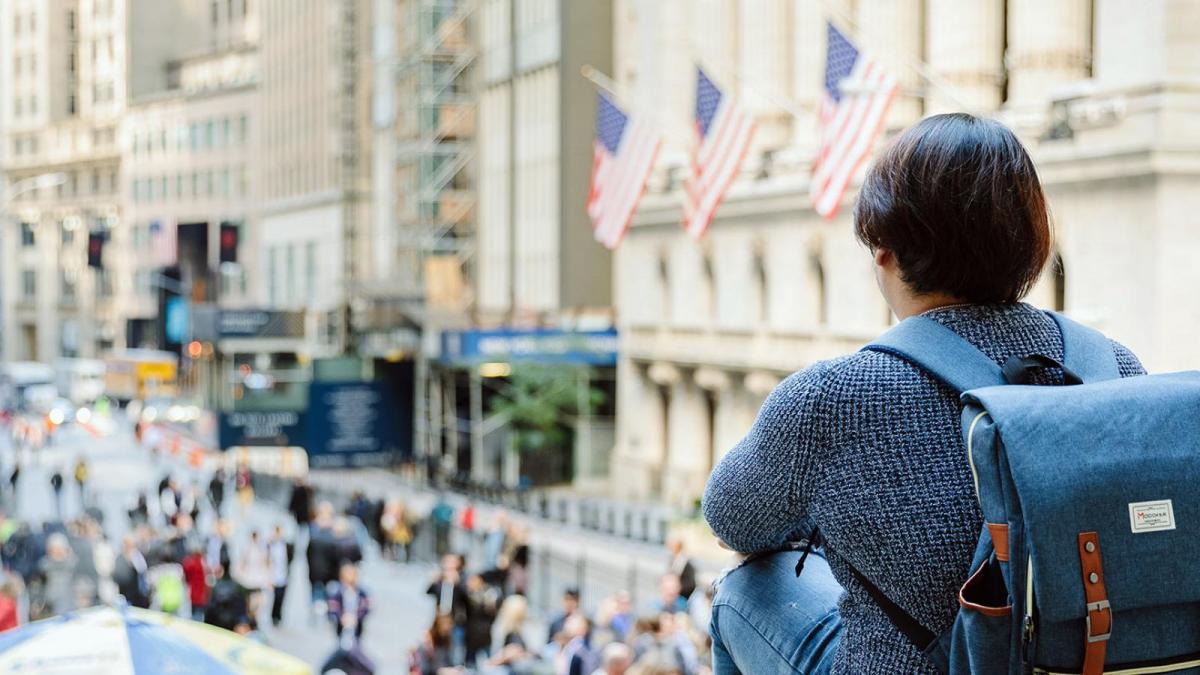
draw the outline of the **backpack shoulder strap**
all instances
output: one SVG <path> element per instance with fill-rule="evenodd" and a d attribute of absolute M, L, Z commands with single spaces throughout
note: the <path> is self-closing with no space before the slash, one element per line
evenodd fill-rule
<path fill-rule="evenodd" d="M 1063 365 L 1087 383 L 1120 378 L 1120 373 L 1115 352 L 1111 341 L 1099 331 L 1082 325 L 1056 312 L 1047 312 L 1058 326 L 1062 335 L 1064 354 Z"/>
<path fill-rule="evenodd" d="M 952 330 L 927 317 L 915 316 L 906 319 L 864 347 L 863 351 L 874 351 L 892 354 L 917 366 L 959 393 L 975 388 L 1006 384 L 1001 368 L 977 348 Z"/>

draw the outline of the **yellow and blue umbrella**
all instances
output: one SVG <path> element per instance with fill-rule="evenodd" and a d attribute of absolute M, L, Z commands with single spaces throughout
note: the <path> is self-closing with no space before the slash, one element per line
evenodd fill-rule
<path fill-rule="evenodd" d="M 0 634 L 0 673 L 34 673 L 50 675 L 141 675 L 147 674 L 184 675 L 311 675 L 312 669 L 300 660 L 225 630 L 161 613 L 131 608 L 96 607 L 37 622 Z"/>

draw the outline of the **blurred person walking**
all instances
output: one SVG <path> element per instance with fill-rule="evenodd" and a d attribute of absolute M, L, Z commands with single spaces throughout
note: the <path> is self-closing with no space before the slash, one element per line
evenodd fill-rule
<path fill-rule="evenodd" d="M 528 615 L 528 601 L 523 595 L 511 595 L 503 599 L 496 616 L 494 624 L 495 628 L 494 632 L 498 640 L 493 646 L 492 651 L 498 653 L 510 645 L 519 645 L 523 650 L 526 646 L 524 636 L 525 626 Z"/>
<path fill-rule="evenodd" d="M 21 621 L 21 603 L 24 592 L 24 586 L 19 577 L 13 573 L 9 572 L 4 574 L 3 579 L 0 583 L 0 633 L 20 626 Z"/>
<path fill-rule="evenodd" d="M 368 595 L 359 585 L 359 575 L 357 565 L 345 562 L 340 568 L 338 581 L 333 586 L 328 598 L 328 614 L 342 649 L 349 651 L 356 646 L 361 638 L 364 626 L 364 620 L 370 611 L 370 601 Z"/>
<path fill-rule="evenodd" d="M 439 493 L 437 500 L 430 513 L 430 519 L 434 528 L 435 542 L 435 555 L 444 556 L 450 551 L 450 536 L 454 514 L 454 508 L 448 502 L 444 493 Z"/>
<path fill-rule="evenodd" d="M 55 532 L 48 537 L 46 543 L 46 554 L 39 564 L 38 571 L 42 586 L 41 597 L 44 610 L 38 613 L 38 619 L 62 614 L 76 609 L 80 606 L 78 592 L 76 585 L 78 560 L 71 549 L 66 535 L 60 532 Z"/>
<path fill-rule="evenodd" d="M 562 606 L 562 611 L 549 623 L 546 641 L 548 643 L 552 642 L 557 635 L 563 631 L 567 620 L 580 611 L 580 593 L 578 589 L 573 587 L 565 589 L 561 598 Z"/>
<path fill-rule="evenodd" d="M 79 457 L 74 467 L 74 479 L 78 488 L 81 507 L 85 509 L 89 506 L 89 497 L 87 487 L 89 476 L 89 468 L 87 463 L 83 457 Z"/>
<path fill-rule="evenodd" d="M 59 521 L 63 521 L 63 513 L 62 492 L 64 484 L 64 479 L 60 470 L 56 468 L 50 478 L 50 482 L 55 498 L 55 503 L 57 518 Z"/>
<path fill-rule="evenodd" d="M 232 631 L 235 627 L 249 616 L 249 591 L 227 575 L 223 566 L 217 566 L 213 571 L 214 580 L 204 618 L 205 623 Z"/>
<path fill-rule="evenodd" d="M 670 556 L 667 572 L 678 577 L 680 585 L 680 594 L 685 600 L 690 600 L 697 587 L 696 570 L 692 561 L 685 551 L 685 546 L 682 538 L 677 535 L 668 538 L 667 545 Z"/>
<path fill-rule="evenodd" d="M 403 550 L 403 561 L 407 563 L 411 558 L 411 543 L 413 539 L 412 527 L 408 520 L 408 516 L 404 503 L 397 499 L 388 501 L 381 516 L 380 527 L 384 534 L 386 545 L 383 549 L 384 557 L 390 560 L 400 560 L 399 552 Z"/>
<path fill-rule="evenodd" d="M 308 484 L 304 477 L 295 477 L 288 503 L 288 510 L 297 524 L 297 532 L 306 532 L 313 515 L 313 490 Z"/>
<path fill-rule="evenodd" d="M 468 613 L 468 602 L 466 589 L 462 580 L 463 561 L 457 554 L 447 554 L 442 557 L 441 567 L 426 592 L 435 600 L 435 616 L 446 616 L 450 618 L 454 627 L 452 633 L 454 662 L 460 665 L 465 658 L 465 642 Z"/>
<path fill-rule="evenodd" d="M 234 485 L 237 496 L 240 510 L 243 514 L 254 500 L 254 491 L 253 476 L 250 468 L 247 462 L 243 461 L 237 465 L 234 477 Z"/>
<path fill-rule="evenodd" d="M 224 501 L 226 482 L 227 478 L 224 469 L 217 468 L 209 482 L 207 489 L 207 495 L 215 515 L 220 518 Z"/>
<path fill-rule="evenodd" d="M 181 563 L 185 581 L 187 585 L 192 619 L 198 621 L 203 621 L 204 615 L 209 603 L 211 589 L 209 585 L 209 569 L 206 564 L 202 546 L 196 544 L 191 547 Z"/>
<path fill-rule="evenodd" d="M 614 642 L 607 645 L 601 650 L 600 661 L 600 668 L 593 673 L 593 675 L 626 675 L 633 664 L 633 651 L 625 644 L 621 642 Z"/>
<path fill-rule="evenodd" d="M 249 603 L 256 606 L 261 600 L 265 591 L 271 586 L 271 568 L 266 544 L 261 540 L 257 531 L 251 531 L 248 541 L 240 548 L 235 565 L 234 579 L 249 591 Z"/>
<path fill-rule="evenodd" d="M 680 579 L 676 575 L 668 573 L 660 576 L 659 591 L 660 595 L 655 601 L 654 606 L 657 611 L 674 614 L 687 611 L 688 607 L 687 600 L 682 596 Z"/>
<path fill-rule="evenodd" d="M 499 590 L 485 582 L 480 574 L 473 574 L 468 577 L 466 585 L 466 621 L 465 630 L 466 666 L 478 668 L 487 659 L 491 644 L 492 627 L 497 615 L 500 598 Z"/>
<path fill-rule="evenodd" d="M 150 604 L 148 594 L 148 587 L 146 579 L 147 565 L 145 557 L 139 549 L 135 538 L 131 535 L 127 535 L 123 538 L 121 555 L 114 561 L 113 579 L 119 593 L 129 605 L 141 608 L 148 608 Z"/>
<path fill-rule="evenodd" d="M 293 556 L 293 545 L 285 538 L 282 526 L 276 525 L 268 546 L 268 556 L 270 571 L 270 579 L 272 590 L 272 604 L 271 617 L 273 626 L 277 626 L 281 623 L 283 606 L 289 579 L 290 567 Z"/>

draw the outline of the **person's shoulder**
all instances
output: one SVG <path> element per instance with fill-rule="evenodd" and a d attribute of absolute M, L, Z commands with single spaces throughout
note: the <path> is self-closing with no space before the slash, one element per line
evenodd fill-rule
<path fill-rule="evenodd" d="M 885 353 L 867 350 L 861 350 L 856 352 L 831 359 L 819 361 L 791 375 L 782 382 L 776 390 L 785 398 L 808 397 L 828 398 L 839 391 L 873 385 L 878 382 L 878 376 L 891 370 L 902 370 L 907 366 L 907 362 Z"/>

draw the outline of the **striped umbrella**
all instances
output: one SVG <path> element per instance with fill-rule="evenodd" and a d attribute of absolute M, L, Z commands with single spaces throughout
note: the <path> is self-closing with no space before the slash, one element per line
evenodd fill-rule
<path fill-rule="evenodd" d="M 147 675 L 311 675 L 311 668 L 300 660 L 222 629 L 160 613 L 132 608 L 97 607 L 37 622 L 0 634 L 0 673 L 32 673 L 60 675 Z"/>

